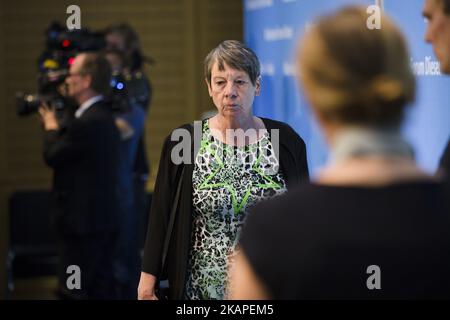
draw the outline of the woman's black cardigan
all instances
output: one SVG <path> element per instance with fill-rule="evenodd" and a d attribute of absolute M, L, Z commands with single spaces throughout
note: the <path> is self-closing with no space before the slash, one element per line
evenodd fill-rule
<path fill-rule="evenodd" d="M 188 258 L 191 240 L 192 214 L 193 210 L 192 201 L 192 178 L 194 165 L 194 139 L 191 139 L 190 163 L 175 165 L 171 160 L 172 150 L 180 141 L 171 141 L 171 134 L 165 140 L 161 154 L 160 162 L 152 200 L 142 266 L 142 271 L 156 276 L 160 279 L 168 278 L 170 286 L 169 295 L 170 299 L 183 299 Z M 309 181 L 305 142 L 290 126 L 282 122 L 261 118 L 272 139 L 271 129 L 279 129 L 279 156 L 280 166 L 289 190 L 297 184 Z M 177 185 L 183 164 L 185 167 L 183 181 L 181 189 L 179 206 L 174 224 L 164 270 L 161 270 L 161 256 L 170 213 L 173 203 Z M 194 137 L 194 125 L 188 124 L 180 127 L 189 131 L 191 137 Z M 199 134 L 197 138 L 201 138 L 201 125 L 198 125 Z"/>

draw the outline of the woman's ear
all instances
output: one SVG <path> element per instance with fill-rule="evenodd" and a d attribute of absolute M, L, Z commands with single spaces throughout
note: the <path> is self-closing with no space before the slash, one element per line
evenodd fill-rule
<path fill-rule="evenodd" d="M 210 82 L 209 83 L 208 79 L 205 78 L 205 81 L 207 85 L 209 96 L 212 97 L 212 90 Z"/>
<path fill-rule="evenodd" d="M 258 76 L 258 79 L 257 77 L 255 85 L 256 89 L 255 92 L 255 96 L 259 96 L 260 95 L 261 87 L 261 76 Z"/>

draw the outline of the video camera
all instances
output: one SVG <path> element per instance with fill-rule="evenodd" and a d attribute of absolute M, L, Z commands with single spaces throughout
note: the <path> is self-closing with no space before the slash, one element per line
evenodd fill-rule
<path fill-rule="evenodd" d="M 46 48 L 40 56 L 38 60 L 38 74 L 37 78 L 38 86 L 38 93 L 28 94 L 21 92 L 16 93 L 17 114 L 20 116 L 25 116 L 36 112 L 40 105 L 44 103 L 55 108 L 57 112 L 66 108 L 70 103 L 65 91 L 64 83 L 68 74 L 69 68 L 77 54 L 81 52 L 92 51 L 100 51 L 106 47 L 106 43 L 104 33 L 100 32 L 92 32 L 87 29 L 77 29 L 70 31 L 54 21 L 46 31 Z M 121 74 L 115 74 L 111 80 L 112 92 L 111 98 L 115 109 L 120 109 L 126 105 L 127 94 L 125 86 L 126 84 Z"/>

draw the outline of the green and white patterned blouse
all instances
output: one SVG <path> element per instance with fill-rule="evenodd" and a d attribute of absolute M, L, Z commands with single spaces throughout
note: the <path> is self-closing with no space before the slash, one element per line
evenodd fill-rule
<path fill-rule="evenodd" d="M 224 299 L 227 295 L 227 275 L 239 236 L 248 209 L 259 201 L 279 195 L 286 191 L 286 184 L 267 132 L 255 142 L 244 147 L 236 147 L 225 144 L 218 140 L 212 135 L 208 125 L 208 121 L 203 121 L 201 146 L 196 158 L 195 167 L 193 173 L 193 220 L 191 246 L 189 257 L 185 299 Z"/>

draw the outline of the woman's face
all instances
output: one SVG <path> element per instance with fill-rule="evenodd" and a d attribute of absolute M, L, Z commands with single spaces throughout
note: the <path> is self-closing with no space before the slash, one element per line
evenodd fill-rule
<path fill-rule="evenodd" d="M 215 62 L 211 71 L 211 84 L 207 82 L 209 94 L 218 110 L 220 115 L 229 118 L 239 117 L 252 114 L 252 108 L 254 97 L 260 94 L 260 79 L 258 78 L 255 85 L 252 84 L 248 74 L 244 71 L 233 69 L 226 64 L 224 64 L 224 70 L 219 70 L 217 62 Z"/>

